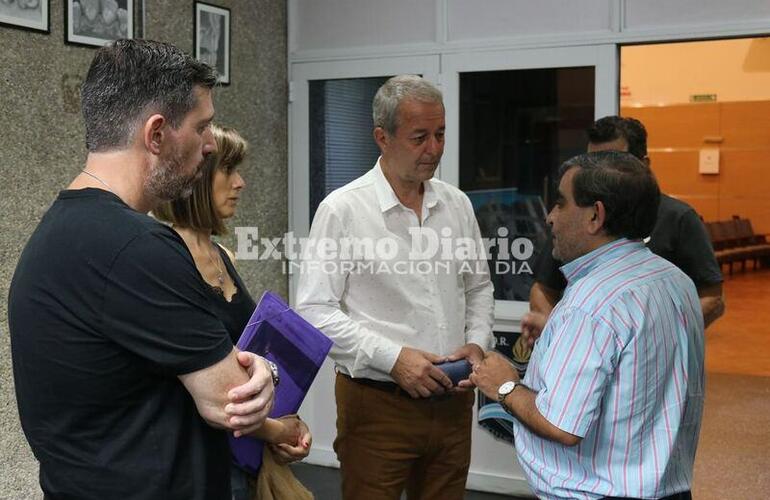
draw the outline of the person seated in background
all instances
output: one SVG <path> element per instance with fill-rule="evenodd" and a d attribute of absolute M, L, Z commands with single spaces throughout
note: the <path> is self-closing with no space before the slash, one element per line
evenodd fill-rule
<path fill-rule="evenodd" d="M 225 326 L 234 345 L 236 344 L 256 305 L 234 265 L 235 259 L 232 252 L 212 240 L 212 236 L 218 236 L 226 233 L 225 220 L 234 216 L 245 182 L 237 170 L 244 158 L 248 145 L 239 133 L 233 129 L 212 124 L 211 129 L 218 150 L 207 157 L 201 171 L 201 177 L 193 186 L 191 196 L 162 204 L 153 211 L 153 215 L 160 220 L 170 223 L 172 228 L 181 236 L 190 252 L 200 277 L 206 284 L 207 294 L 212 305 L 212 310 Z M 296 416 L 288 416 L 277 419 L 267 419 L 261 429 L 251 435 L 267 442 L 278 463 L 287 463 L 303 459 L 308 455 L 312 437 L 305 423 Z M 254 498 L 253 482 L 247 473 L 233 463 L 231 480 L 234 500 L 250 500 Z"/>
<path fill-rule="evenodd" d="M 661 193 L 661 200 L 657 210 L 657 221 L 646 245 L 652 252 L 672 262 L 693 280 L 697 289 L 705 326 L 707 327 L 724 314 L 725 308 L 722 287 L 722 275 L 707 232 L 698 214 L 686 203 Z M 530 292 L 530 314 L 526 315 L 522 323 L 524 334 L 528 336 L 531 344 L 566 287 L 566 281 L 559 267 L 562 263 L 552 256 L 553 246 L 549 238 L 535 268 L 535 282 Z M 650 160 L 647 153 L 647 133 L 643 124 L 634 118 L 607 116 L 596 121 L 587 132 L 589 140 L 587 151 L 593 152 L 609 150 L 629 152 L 649 167 Z"/>

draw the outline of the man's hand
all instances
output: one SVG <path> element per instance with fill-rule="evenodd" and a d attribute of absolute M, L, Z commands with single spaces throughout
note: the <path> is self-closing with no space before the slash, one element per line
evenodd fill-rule
<path fill-rule="evenodd" d="M 462 359 L 466 359 L 474 366 L 479 363 L 484 359 L 484 351 L 480 346 L 474 343 L 468 343 L 459 348 L 447 357 L 447 361 L 454 361 Z"/>
<path fill-rule="evenodd" d="M 535 342 L 540 335 L 545 327 L 548 317 L 540 312 L 530 311 L 522 317 L 521 324 L 521 332 L 526 341 L 528 346 L 532 348 Z"/>
<path fill-rule="evenodd" d="M 447 361 L 456 361 L 462 359 L 467 359 L 471 366 L 475 366 L 480 363 L 481 363 L 484 357 L 484 351 L 480 346 L 474 343 L 469 343 L 462 346 L 449 356 L 448 356 Z M 473 388 L 473 384 L 467 379 L 458 382 L 457 386 L 451 390 L 464 392 Z"/>
<path fill-rule="evenodd" d="M 286 425 L 293 437 L 292 439 L 281 443 L 270 443 L 269 446 L 274 455 L 276 462 L 280 464 L 286 464 L 304 459 L 309 453 L 312 443 L 312 435 L 304 421 L 295 416 L 287 416 L 277 419 Z"/>
<path fill-rule="evenodd" d="M 273 405 L 274 390 L 271 371 L 262 357 L 249 352 L 238 352 L 237 357 L 240 364 L 246 369 L 251 379 L 246 383 L 232 389 L 228 392 L 229 404 L 224 408 L 229 417 L 228 422 L 236 437 L 249 434 L 257 429 L 262 425 L 272 409 Z"/>
<path fill-rule="evenodd" d="M 714 285 L 701 287 L 697 289 L 698 294 L 702 310 L 704 321 L 704 328 L 706 328 L 712 323 L 723 315 L 725 311 L 725 303 L 722 285 L 723 284 L 719 283 Z"/>
<path fill-rule="evenodd" d="M 497 401 L 498 389 L 503 383 L 510 380 L 515 381 L 519 381 L 518 373 L 516 370 L 505 357 L 494 351 L 489 351 L 481 363 L 474 366 L 474 370 L 470 377 L 470 382 L 474 384 L 482 393 L 493 401 Z"/>
<path fill-rule="evenodd" d="M 412 398 L 428 397 L 442 394 L 453 385 L 451 379 L 433 364 L 445 361 L 447 359 L 428 352 L 406 347 L 402 347 L 397 360 L 390 374 L 400 387 L 409 393 Z"/>

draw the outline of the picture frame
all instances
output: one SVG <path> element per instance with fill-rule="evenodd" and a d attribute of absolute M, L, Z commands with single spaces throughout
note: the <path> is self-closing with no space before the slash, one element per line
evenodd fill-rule
<path fill-rule="evenodd" d="M 0 0 L 0 24 L 1 26 L 40 32 L 50 34 L 50 0 Z"/>
<path fill-rule="evenodd" d="M 230 42 L 231 38 L 230 21 L 230 9 L 196 1 L 194 5 L 194 55 L 197 60 L 208 63 L 217 70 L 219 83 L 223 85 L 229 85 L 231 80 L 230 75 Z"/>
<path fill-rule="evenodd" d="M 64 35 L 66 44 L 100 47 L 118 39 L 134 37 L 134 0 L 66 0 L 63 2 L 64 8 L 65 26 Z"/>

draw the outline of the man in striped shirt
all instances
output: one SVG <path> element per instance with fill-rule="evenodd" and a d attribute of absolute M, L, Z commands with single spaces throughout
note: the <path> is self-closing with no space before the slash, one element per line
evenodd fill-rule
<path fill-rule="evenodd" d="M 547 219 L 553 230 L 554 257 L 565 263 L 561 268 L 568 281 L 563 297 L 555 308 L 535 345 L 525 379 L 520 383 L 515 370 L 502 356 L 489 352 L 470 379 L 488 397 L 495 398 L 516 418 L 515 433 L 518 458 L 536 495 L 551 499 L 646 498 L 689 499 L 693 465 L 702 415 L 704 387 L 704 323 L 694 282 L 673 264 L 649 251 L 641 240 L 652 232 L 660 193 L 652 172 L 629 153 L 605 151 L 577 156 L 561 166 L 558 201 Z"/>

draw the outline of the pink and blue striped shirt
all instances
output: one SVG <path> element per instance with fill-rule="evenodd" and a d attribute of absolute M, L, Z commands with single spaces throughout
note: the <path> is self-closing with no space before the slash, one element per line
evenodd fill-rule
<path fill-rule="evenodd" d="M 658 498 L 690 489 L 693 465 L 702 415 L 704 391 L 704 327 L 699 300 L 693 282 L 674 265 L 650 252 L 642 242 L 620 239 L 603 246 L 561 267 L 569 284 L 536 344 L 523 382 L 537 393 L 536 404 L 542 416 L 560 429 L 583 438 L 579 446 L 569 447 L 538 437 L 517 421 L 514 426 L 518 458 L 534 491 L 542 499 L 595 499 L 607 496 Z"/>

